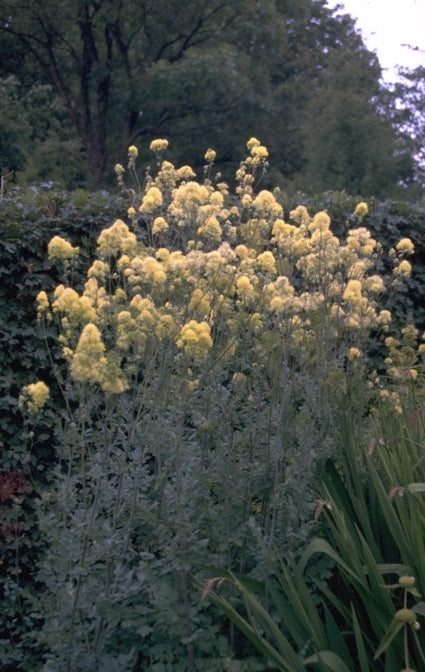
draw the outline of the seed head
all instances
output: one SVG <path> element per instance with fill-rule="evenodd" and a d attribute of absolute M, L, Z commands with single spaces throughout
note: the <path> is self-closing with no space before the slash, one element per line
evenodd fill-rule
<path fill-rule="evenodd" d="M 415 578 L 411 576 L 401 576 L 398 581 L 399 586 L 405 589 L 413 588 L 415 584 Z"/>
<path fill-rule="evenodd" d="M 416 621 L 416 615 L 414 611 L 411 609 L 403 608 L 399 610 L 398 610 L 394 616 L 395 620 L 396 620 L 402 623 L 409 624 L 413 625 Z"/>

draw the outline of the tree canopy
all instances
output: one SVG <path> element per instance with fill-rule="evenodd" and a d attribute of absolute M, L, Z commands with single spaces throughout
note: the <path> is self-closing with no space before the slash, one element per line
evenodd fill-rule
<path fill-rule="evenodd" d="M 425 145 L 424 141 L 425 135 L 425 66 L 420 66 L 411 71 L 402 69 L 400 73 L 401 78 L 394 87 L 394 94 L 397 100 L 396 109 L 396 113 L 398 116 L 398 125 L 404 129 L 412 140 L 415 157 L 415 178 L 422 186 L 425 182 Z"/>
<path fill-rule="evenodd" d="M 58 177 L 73 185 L 84 182 L 101 188 L 112 174 L 112 165 L 125 157 L 128 145 L 161 136 L 171 141 L 170 159 L 197 165 L 209 145 L 217 150 L 219 167 L 226 176 L 227 165 L 233 165 L 248 137 L 257 136 L 270 147 L 274 181 L 303 190 L 344 188 L 353 193 L 388 195 L 411 169 L 406 138 L 402 143 L 390 117 L 379 108 L 380 68 L 375 55 L 367 50 L 351 17 L 335 15 L 322 0 L 235 0 L 230 4 L 219 0 L 192 0 L 188 4 L 175 0 L 50 0 L 26 3 L 21 0 L 4 0 L 0 9 L 0 45 L 5 56 L 0 67 L 0 105 L 13 111 L 0 128 L 0 165 L 27 169 L 29 176 Z M 16 108 L 29 134 L 16 137 Z M 14 74 L 14 90 L 3 84 Z"/>

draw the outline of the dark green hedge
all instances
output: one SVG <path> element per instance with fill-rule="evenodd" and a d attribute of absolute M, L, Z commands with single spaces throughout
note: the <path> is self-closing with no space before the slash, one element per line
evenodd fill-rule
<path fill-rule="evenodd" d="M 85 192 L 68 193 L 56 187 L 41 187 L 24 190 L 15 189 L 0 201 L 0 359 L 1 363 L 0 382 L 0 446 L 3 455 L 1 469 L 16 464 L 21 448 L 21 420 L 17 405 L 19 392 L 25 384 L 41 379 L 53 384 L 52 369 L 47 350 L 36 319 L 36 297 L 41 288 L 49 292 L 60 280 L 60 270 L 47 259 L 47 244 L 54 235 L 61 235 L 80 248 L 80 257 L 77 268 L 73 272 L 73 284 L 77 286 L 84 282 L 84 272 L 94 251 L 96 239 L 100 231 L 122 213 L 125 205 L 118 197 L 102 193 L 89 194 Z M 41 458 L 47 457 L 49 446 L 43 447 L 47 437 L 44 432 L 36 438 L 37 455 Z M 51 347 L 55 349 L 55 337 L 51 333 Z"/>
<path fill-rule="evenodd" d="M 81 192 L 67 193 L 57 187 L 47 186 L 28 189 L 14 189 L 0 200 L 0 548 L 1 564 L 0 597 L 0 668 L 5 671 L 19 672 L 21 660 L 31 661 L 31 631 L 37 624 L 37 619 L 27 618 L 31 610 L 31 596 L 37 588 L 33 572 L 36 554 L 43 548 L 35 522 L 34 508 L 38 489 L 45 484 L 54 455 L 54 421 L 62 402 L 53 374 L 48 351 L 37 320 L 36 297 L 41 288 L 49 292 L 60 282 L 60 270 L 47 259 L 47 244 L 53 235 L 60 235 L 81 248 L 80 263 L 73 272 L 76 286 L 82 285 L 89 260 L 93 254 L 98 233 L 125 210 L 125 204 L 116 196 L 101 193 L 91 194 Z M 18 407 L 18 398 L 23 385 L 43 379 L 51 388 L 52 398 L 40 424 L 25 428 Z M 49 346 L 58 366 L 61 362 L 54 332 L 52 327 Z M 34 660 L 41 658 L 34 651 Z M 28 428 L 33 435 L 28 438 Z"/>

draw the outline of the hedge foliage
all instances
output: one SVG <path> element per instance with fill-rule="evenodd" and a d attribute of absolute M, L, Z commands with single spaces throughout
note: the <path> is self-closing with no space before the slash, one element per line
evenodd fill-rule
<path fill-rule="evenodd" d="M 32 654 L 27 639 L 34 622 L 23 615 L 28 612 L 28 601 L 36 584 L 34 576 L 34 560 L 40 549 L 40 536 L 35 525 L 34 502 L 39 487 L 46 482 L 54 455 L 54 407 L 63 403 L 57 389 L 50 356 L 36 319 L 36 296 L 41 288 L 53 288 L 58 282 L 58 272 L 47 256 L 47 245 L 53 234 L 64 235 L 82 246 L 81 266 L 89 261 L 98 232 L 123 208 L 119 198 L 102 193 L 90 194 L 83 192 L 67 193 L 53 184 L 26 189 L 14 189 L 0 199 L 0 449 L 0 540 L 2 575 L 0 583 L 0 662 L 3 670 L 15 670 L 27 647 L 26 659 L 31 660 Z M 42 376 L 51 385 L 52 403 L 38 423 L 31 427 L 30 437 L 18 407 L 19 394 L 22 388 Z M 54 367 L 62 366 L 53 332 L 48 335 L 50 353 L 57 354 Z M 82 278 L 83 268 L 74 270 L 77 285 Z M 11 666 L 4 665 L 6 659 Z"/>

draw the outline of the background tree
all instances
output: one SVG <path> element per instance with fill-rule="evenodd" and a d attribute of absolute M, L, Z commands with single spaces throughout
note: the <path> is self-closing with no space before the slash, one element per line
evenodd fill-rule
<path fill-rule="evenodd" d="M 425 66 L 420 66 L 411 71 L 402 69 L 400 72 L 401 78 L 394 87 L 393 92 L 396 99 L 396 112 L 398 115 L 398 123 L 410 137 L 412 141 L 415 160 L 415 179 L 419 184 L 424 185 L 425 181 Z"/>
<path fill-rule="evenodd" d="M 308 191 L 337 186 L 378 196 L 393 190 L 400 178 L 399 154 L 406 155 L 406 147 L 397 145 L 392 123 L 383 117 L 377 106 L 380 70 L 375 55 L 366 49 L 351 17 L 334 15 L 323 0 L 235 1 L 230 4 L 217 0 L 194 0 L 183 5 L 175 0 L 122 0 L 118 3 L 111 0 L 48 0 L 23 6 L 20 0 L 5 0 L 0 11 L 0 33 L 11 54 L 0 71 L 5 76 L 13 72 L 25 88 L 28 82 L 51 86 L 52 97 L 57 99 L 63 112 L 61 128 L 67 126 L 65 147 L 71 147 L 73 159 L 78 158 L 85 176 L 96 188 L 102 186 L 115 161 L 125 159 L 127 145 L 161 136 L 172 140 L 170 159 L 196 165 L 209 145 L 217 149 L 221 168 L 227 178 L 248 137 L 255 135 L 270 147 L 274 182 Z M 67 180 L 78 184 L 78 175 Z M 53 134 L 62 143 L 59 130 Z M 58 120 L 56 107 L 51 114 Z"/>

